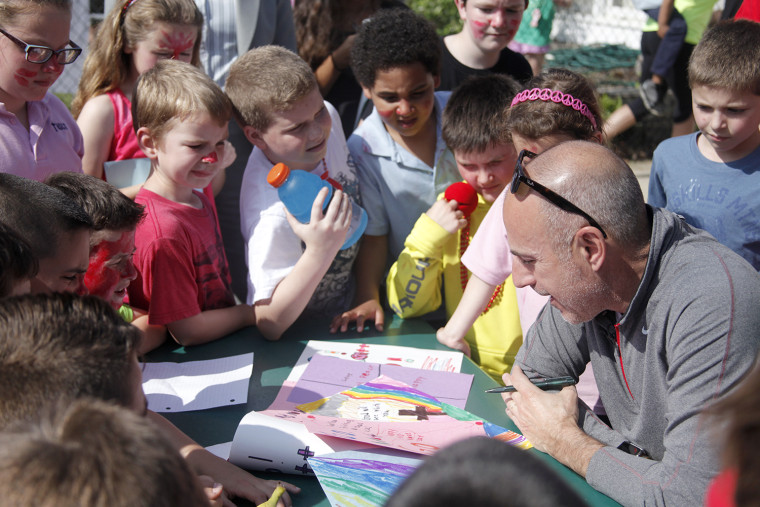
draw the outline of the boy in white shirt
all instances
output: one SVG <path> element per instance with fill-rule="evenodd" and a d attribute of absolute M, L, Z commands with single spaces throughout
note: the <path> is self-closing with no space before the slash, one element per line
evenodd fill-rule
<path fill-rule="evenodd" d="M 241 190 L 241 231 L 245 242 L 248 271 L 248 303 L 255 306 L 257 325 L 266 338 L 276 340 L 305 311 L 324 313 L 343 311 L 351 300 L 354 291 L 352 269 L 358 248 L 358 243 L 342 251 L 351 216 L 351 200 L 359 204 L 358 184 L 337 111 L 321 97 L 314 75 L 306 63 L 291 51 L 278 46 L 261 46 L 243 55 L 231 66 L 225 89 L 234 106 L 236 118 L 254 147 L 244 174 Z M 286 211 L 275 189 L 265 179 L 276 163 L 283 163 L 293 170 L 309 171 L 331 182 L 335 188 L 331 202 L 323 213 L 322 206 L 327 193 L 323 189 L 313 203 L 311 222 L 302 224 Z"/>

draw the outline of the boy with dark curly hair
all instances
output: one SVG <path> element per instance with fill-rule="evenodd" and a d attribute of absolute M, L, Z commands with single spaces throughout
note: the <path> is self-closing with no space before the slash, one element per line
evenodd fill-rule
<path fill-rule="evenodd" d="M 352 69 L 362 87 L 364 95 L 374 103 L 374 111 L 354 132 L 348 140 L 348 146 L 357 168 L 363 205 L 368 214 L 368 223 L 356 262 L 357 290 L 354 308 L 336 317 L 331 326 L 331 331 L 345 331 L 352 320 L 361 331 L 365 320 L 374 320 L 376 329 L 382 330 L 384 317 L 380 299 L 380 285 L 390 260 L 395 260 L 404 248 L 404 242 L 418 217 L 428 209 L 448 185 L 460 179 L 452 153 L 447 148 L 441 134 L 441 114 L 450 93 L 434 91 L 440 81 L 441 48 L 439 39 L 432 24 L 412 11 L 404 9 L 391 9 L 381 11 L 364 23 L 357 34 L 351 53 Z"/>

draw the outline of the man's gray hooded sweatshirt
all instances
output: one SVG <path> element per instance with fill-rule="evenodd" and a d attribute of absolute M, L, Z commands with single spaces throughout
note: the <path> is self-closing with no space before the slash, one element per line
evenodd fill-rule
<path fill-rule="evenodd" d="M 576 326 L 566 322 L 556 308 L 547 305 L 529 332 L 515 360 L 531 377 L 572 375 L 577 379 L 590 360 L 612 430 L 581 407 L 580 424 L 588 434 L 608 445 L 593 455 L 586 474 L 589 485 L 625 505 L 702 505 L 708 482 L 720 471 L 720 444 L 716 427 L 720 422 L 705 416 L 702 411 L 733 388 L 751 368 L 760 344 L 760 276 L 749 263 L 702 230 L 691 227 L 677 215 L 664 209 L 647 207 L 652 221 L 652 236 L 645 273 L 626 313 L 622 317 L 611 311 L 603 312 L 590 321 Z M 638 457 L 616 448 L 626 440 L 646 450 L 652 459 Z"/>

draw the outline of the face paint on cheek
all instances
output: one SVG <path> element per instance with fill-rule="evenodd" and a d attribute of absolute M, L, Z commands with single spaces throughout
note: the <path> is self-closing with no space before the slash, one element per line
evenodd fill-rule
<path fill-rule="evenodd" d="M 471 27 L 471 31 L 476 38 L 481 38 L 484 36 L 484 32 L 487 25 L 487 23 L 474 20 L 470 22 Z"/>
<path fill-rule="evenodd" d="M 84 278 L 85 285 L 91 294 L 106 300 L 116 308 L 121 305 L 121 301 L 114 301 L 115 291 L 122 284 L 123 279 L 133 279 L 134 270 L 127 269 L 124 274 L 118 267 L 124 265 L 123 261 L 114 266 L 108 264 L 114 257 L 132 252 L 134 248 L 134 231 L 122 233 L 116 241 L 103 240 L 91 249 L 89 266 Z"/>
<path fill-rule="evenodd" d="M 84 278 L 85 285 L 91 294 L 106 299 L 111 295 L 107 292 L 112 292 L 119 280 L 119 274 L 113 269 L 107 266 L 106 262 L 110 259 L 113 254 L 113 250 L 109 247 L 114 243 L 104 241 L 94 247 L 90 255 L 90 260 L 88 268 Z"/>
<path fill-rule="evenodd" d="M 383 110 L 379 110 L 378 108 L 378 113 L 382 118 L 389 119 L 394 113 L 395 109 Z"/>
<path fill-rule="evenodd" d="M 21 68 L 16 71 L 14 75 L 15 81 L 20 85 L 26 87 L 30 86 L 29 78 L 34 78 L 37 74 L 37 72 Z"/>
<path fill-rule="evenodd" d="M 163 48 L 170 49 L 173 54 L 172 59 L 179 59 L 182 53 L 188 50 L 194 45 L 195 39 L 191 35 L 180 33 L 170 33 L 162 32 L 163 36 L 161 43 Z"/>

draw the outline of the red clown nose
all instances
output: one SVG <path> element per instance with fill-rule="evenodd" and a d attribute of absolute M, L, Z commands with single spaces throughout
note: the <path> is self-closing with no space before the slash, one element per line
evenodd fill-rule
<path fill-rule="evenodd" d="M 446 190 L 443 197 L 447 200 L 455 200 L 458 204 L 457 209 L 463 212 L 465 218 L 469 217 L 476 208 L 477 207 L 478 199 L 477 193 L 471 185 L 465 182 L 457 182 L 450 185 Z"/>
<path fill-rule="evenodd" d="M 218 157 L 215 151 L 213 151 L 201 159 L 201 162 L 206 163 L 214 163 L 218 162 Z"/>

